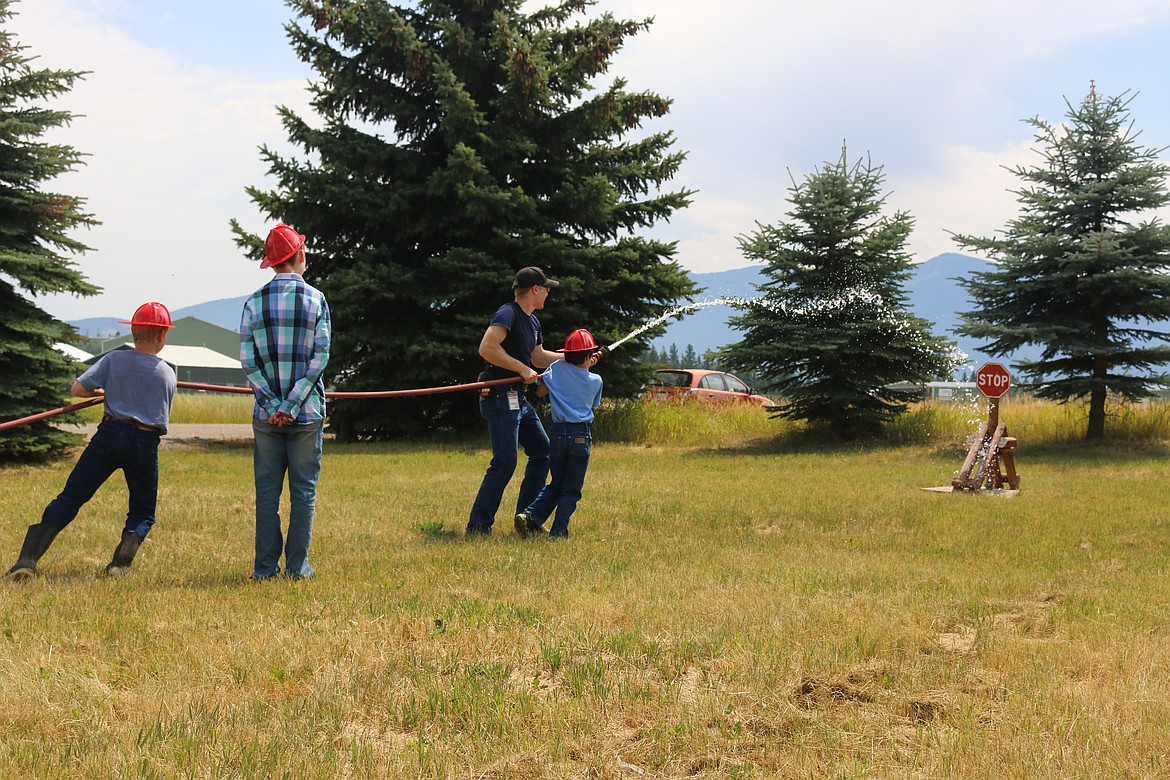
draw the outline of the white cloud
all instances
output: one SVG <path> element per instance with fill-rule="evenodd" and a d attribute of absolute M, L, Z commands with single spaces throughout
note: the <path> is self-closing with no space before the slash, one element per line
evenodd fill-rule
<path fill-rule="evenodd" d="M 38 67 L 93 71 L 53 105 L 83 116 L 52 136 L 88 155 L 85 167 L 52 183 L 53 189 L 88 198 L 87 207 L 103 224 L 78 236 L 96 250 L 77 259 L 87 278 L 105 289 L 95 300 L 53 295 L 39 300 L 47 310 L 68 317 L 124 315 L 146 300 L 161 300 L 173 309 L 213 299 L 248 293 L 268 276 L 244 260 L 231 239 L 227 221 L 234 216 L 259 232 L 265 225 L 243 191 L 245 186 L 263 184 L 265 171 L 257 149 L 262 142 L 279 149 L 284 135 L 274 107 L 283 103 L 302 111 L 306 101 L 303 80 L 256 84 L 221 70 L 185 67 L 165 51 L 146 46 L 112 25 L 64 0 L 39 0 L 32 14 L 27 2 L 15 26 L 19 41 L 39 57 Z"/>
<path fill-rule="evenodd" d="M 985 236 L 999 229 L 1016 214 L 1015 178 L 1002 166 L 1037 162 L 1028 156 L 1033 132 L 1019 120 L 1036 113 L 1058 122 L 1064 111 L 1063 94 L 1078 102 L 1100 65 L 1101 45 L 1167 22 L 1170 6 L 1156 0 L 1124 0 L 1104 5 L 1095 0 L 993 1 L 979 4 L 906 0 L 864 4 L 848 0 L 740 0 L 713 8 L 704 0 L 675 0 L 668 4 L 644 0 L 603 0 L 600 7 L 622 18 L 656 17 L 650 31 L 633 39 L 615 61 L 615 71 L 629 78 L 631 89 L 649 89 L 676 99 L 671 115 L 657 125 L 675 128 L 679 149 L 691 152 L 678 181 L 699 191 L 692 205 L 671 224 L 687 235 L 680 247 L 680 260 L 693 270 L 710 271 L 742 265 L 732 237 L 753 230 L 755 221 L 773 223 L 783 218 L 791 173 L 799 181 L 847 145 L 851 159 L 868 155 L 885 169 L 890 206 L 908 210 L 917 220 L 910 248 L 921 260 L 957 248 L 946 230 Z M 1145 90 L 1134 115 L 1140 126 L 1167 90 L 1147 72 L 1124 74 L 1140 82 L 1105 86 L 1116 91 L 1136 86 Z M 1056 84 L 1045 67 L 1073 56 L 1089 74 L 1059 72 Z M 1160 142 L 1148 134 L 1143 141 L 1165 145 L 1170 139 L 1163 122 Z"/>
<path fill-rule="evenodd" d="M 907 177 L 887 176 L 886 185 L 890 194 L 887 202 L 888 208 L 910 211 L 917 223 L 909 245 L 919 260 L 925 260 L 946 252 L 963 252 L 950 235 L 954 233 L 976 236 L 991 236 L 999 231 L 1019 213 L 1015 192 L 1022 182 L 1009 170 L 1021 165 L 1032 166 L 1037 162 L 1030 142 L 1012 145 L 996 152 L 967 147 L 949 147 L 943 150 L 941 165 L 921 175 Z"/>

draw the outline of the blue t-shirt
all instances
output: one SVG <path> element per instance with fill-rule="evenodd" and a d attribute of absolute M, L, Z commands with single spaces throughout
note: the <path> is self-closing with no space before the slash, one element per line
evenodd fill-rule
<path fill-rule="evenodd" d="M 590 422 L 594 419 L 593 409 L 600 405 L 603 383 L 601 377 L 589 371 L 586 367 L 573 365 L 563 360 L 558 360 L 550 365 L 542 374 L 542 378 L 549 391 L 553 423 L 567 423 Z"/>
<path fill-rule="evenodd" d="M 501 306 L 495 313 L 489 325 L 503 327 L 508 331 L 501 344 L 506 354 L 532 368 L 532 354 L 537 345 L 543 344 L 542 330 L 538 318 L 533 314 L 526 314 L 518 304 L 514 302 Z M 519 376 L 516 372 L 489 363 L 488 368 L 489 379 L 501 379 Z"/>
<path fill-rule="evenodd" d="M 168 431 L 170 406 L 176 389 L 176 377 L 173 369 L 158 356 L 132 350 L 114 350 L 105 355 L 76 380 L 89 391 L 103 388 L 105 392 L 104 403 L 105 414 L 121 419 L 130 419 L 159 428 L 163 434 Z"/>

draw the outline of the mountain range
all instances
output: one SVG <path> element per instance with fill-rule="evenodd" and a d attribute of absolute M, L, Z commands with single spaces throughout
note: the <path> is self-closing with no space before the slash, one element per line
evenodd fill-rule
<path fill-rule="evenodd" d="M 969 356 L 958 374 L 990 360 L 1009 361 L 1014 358 L 1037 356 L 1024 351 L 1009 358 L 993 358 L 979 351 L 977 341 L 956 334 L 955 330 L 960 323 L 959 312 L 973 310 L 974 304 L 958 281 L 991 267 L 989 261 L 956 253 L 946 253 L 914 266 L 906 287 L 909 306 L 913 314 L 935 324 L 932 329 L 935 334 L 956 342 L 958 349 Z M 743 334 L 731 328 L 727 321 L 738 312 L 729 305 L 716 304 L 704 307 L 670 324 L 663 335 L 653 340 L 651 345 L 660 351 L 675 346 L 681 354 L 690 345 L 700 354 L 740 340 Z M 696 302 L 714 301 L 723 298 L 753 299 L 758 296 L 757 286 L 766 280 L 761 266 L 753 266 L 721 272 L 690 275 L 696 285 L 705 289 Z"/>
<path fill-rule="evenodd" d="M 742 334 L 729 326 L 728 320 L 737 313 L 730 305 L 714 302 L 722 298 L 751 299 L 757 297 L 757 285 L 766 280 L 759 265 L 712 273 L 691 273 L 691 279 L 704 291 L 696 300 L 707 305 L 669 324 L 664 334 L 651 342 L 656 349 L 663 350 L 676 346 L 681 354 L 689 344 L 700 355 L 741 339 Z M 988 261 L 956 253 L 946 253 L 914 266 L 911 277 L 906 286 L 910 308 L 915 315 L 934 323 L 933 333 L 955 341 L 959 349 L 968 355 L 968 364 L 976 366 L 993 358 L 979 352 L 977 343 L 953 332 L 959 323 L 958 312 L 971 310 L 974 305 L 957 281 L 989 267 Z M 233 330 L 238 329 L 240 315 L 246 296 L 214 300 L 172 311 L 173 319 L 190 316 Z M 126 331 L 113 316 L 70 321 L 80 334 L 91 337 L 105 337 Z"/>

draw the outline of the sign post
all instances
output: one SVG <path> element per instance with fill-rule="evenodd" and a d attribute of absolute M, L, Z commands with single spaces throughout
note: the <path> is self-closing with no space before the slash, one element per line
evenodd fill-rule
<path fill-rule="evenodd" d="M 1011 386 L 1010 373 L 1006 367 L 999 363 L 989 362 L 981 366 L 977 371 L 975 377 L 976 386 L 982 395 L 988 399 L 988 407 L 989 429 L 994 430 L 998 422 L 999 399 L 1007 393 Z"/>
<path fill-rule="evenodd" d="M 973 491 L 987 489 L 1001 489 L 1005 481 L 1011 489 L 1018 490 L 1020 481 L 1015 469 L 1014 456 L 1017 440 L 1006 435 L 1006 425 L 999 420 L 999 399 L 1007 393 L 1011 386 L 1010 371 L 1000 363 L 988 362 L 979 368 L 974 378 L 978 389 L 988 400 L 988 421 L 982 424 L 975 436 L 963 467 L 952 481 L 952 490 Z M 975 478 L 970 476 L 979 463 Z"/>

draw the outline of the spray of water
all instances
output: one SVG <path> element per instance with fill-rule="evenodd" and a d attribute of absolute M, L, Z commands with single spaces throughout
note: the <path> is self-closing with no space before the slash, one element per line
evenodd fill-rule
<path fill-rule="evenodd" d="M 833 315 L 844 310 L 860 307 L 869 307 L 875 316 L 883 322 L 890 336 L 896 336 L 924 348 L 921 332 L 910 326 L 900 312 L 889 305 L 881 294 L 862 286 L 844 291 L 830 298 L 806 299 L 799 304 L 770 300 L 764 297 L 746 298 L 735 296 L 725 296 L 703 300 L 674 307 L 660 316 L 648 322 L 607 347 L 608 352 L 652 328 L 673 317 L 708 307 L 724 305 L 742 309 L 759 308 L 795 319 L 808 321 Z M 957 353 L 952 356 L 952 363 L 959 363 L 967 356 Z"/>
<path fill-rule="evenodd" d="M 622 344 L 673 317 L 708 307 L 721 305 L 746 306 L 757 302 L 761 299 L 746 299 L 733 296 L 727 296 L 709 300 L 700 301 L 675 307 L 655 319 L 650 321 L 607 347 L 607 351 L 611 351 Z"/>

